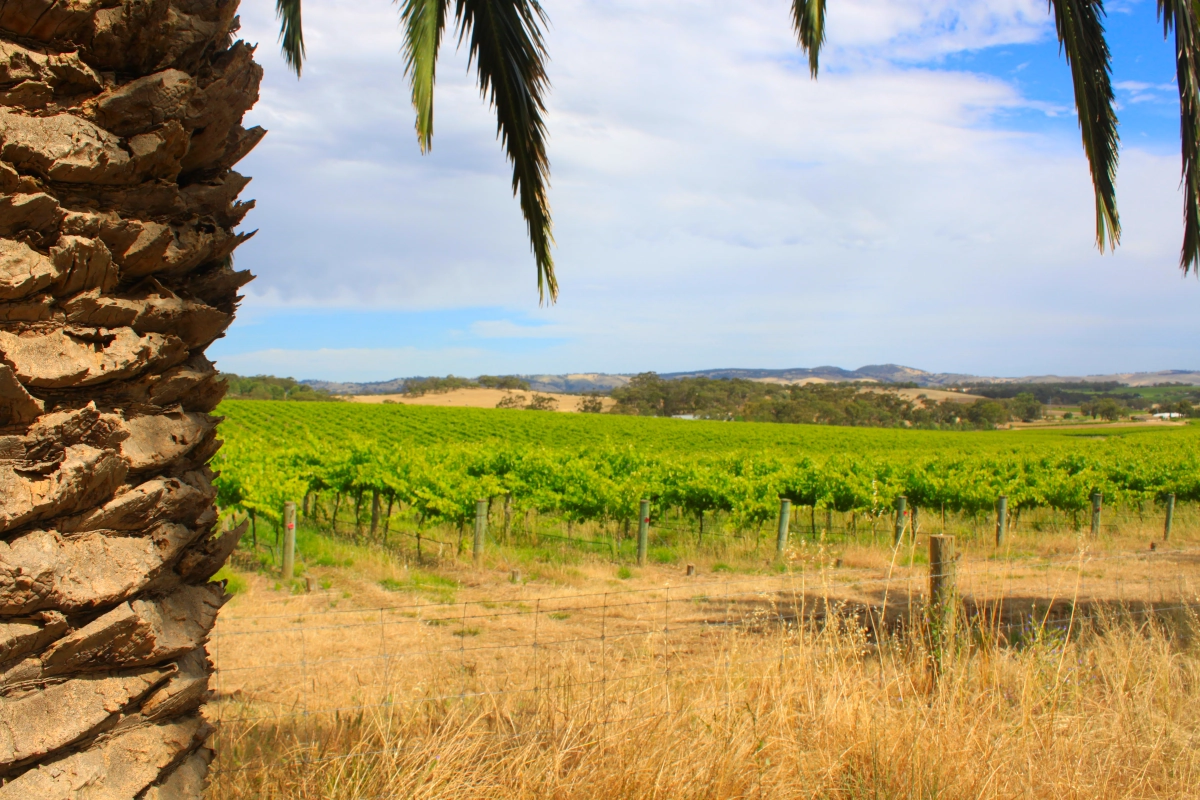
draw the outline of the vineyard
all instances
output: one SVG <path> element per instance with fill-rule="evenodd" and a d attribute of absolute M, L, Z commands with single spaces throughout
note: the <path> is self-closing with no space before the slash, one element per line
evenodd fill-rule
<path fill-rule="evenodd" d="M 215 458 L 225 522 L 251 517 L 250 533 L 223 573 L 231 598 L 208 647 L 217 669 L 212 714 L 219 736 L 208 796 L 214 800 L 391 798 L 796 797 L 798 786 L 813 797 L 1185 797 L 1200 788 L 1200 678 L 1197 562 L 1200 426 L 1089 429 L 1085 432 L 946 431 L 846 428 L 407 406 L 232 401 L 222 404 L 224 447 Z M 277 522 L 284 502 L 296 502 L 295 564 Z M 999 495 L 1007 496 L 1010 532 L 999 549 L 991 535 Z M 782 497 L 792 500 L 797 535 L 777 551 L 784 522 Z M 893 546 L 899 496 L 909 501 L 908 534 Z M 639 505 L 649 499 L 653 547 L 644 552 Z M 1163 543 L 1166 502 L 1173 494 L 1178 532 Z M 476 544 L 488 538 L 474 560 L 462 557 L 473 520 Z M 1104 526 L 1090 515 L 1093 493 L 1103 493 Z"/>
<path fill-rule="evenodd" d="M 215 458 L 222 509 L 277 523 L 284 502 L 320 498 L 326 507 L 371 508 L 376 521 L 400 514 L 418 529 L 432 525 L 467 525 L 480 498 L 504 498 L 506 516 L 551 515 L 567 522 L 614 528 L 638 517 L 639 500 L 650 499 L 655 517 L 672 511 L 678 519 L 694 519 L 703 533 L 705 516 L 731 530 L 756 532 L 776 517 L 781 496 L 798 506 L 873 520 L 891 513 L 896 497 L 905 496 L 911 508 L 976 517 L 991 514 L 998 496 L 1006 495 L 1010 515 L 1043 508 L 1075 515 L 1089 507 L 1093 493 L 1102 493 L 1105 505 L 1147 512 L 1173 493 L 1179 503 L 1200 501 L 1200 427 L 1064 432 L 955 432 L 692 421 L 597 415 L 561 415 L 515 411 L 337 404 L 286 404 L 263 401 L 226 401 L 220 408 L 225 445 Z"/>

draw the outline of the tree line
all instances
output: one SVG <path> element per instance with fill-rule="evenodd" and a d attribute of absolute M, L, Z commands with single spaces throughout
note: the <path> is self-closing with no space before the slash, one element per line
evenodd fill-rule
<path fill-rule="evenodd" d="M 775 384 L 743 379 L 718 379 L 695 377 L 666 380 L 652 371 L 636 375 L 626 386 L 612 390 L 611 396 L 617 401 L 612 413 L 667 417 L 692 417 L 702 419 L 881 427 L 913 427 L 927 429 L 990 429 L 1014 419 L 1030 421 L 1041 418 L 1044 407 L 1033 394 L 1023 393 L 1007 399 L 981 399 L 968 403 L 951 400 L 910 399 L 888 390 L 896 387 L 867 382 L 828 384 Z"/>
<path fill-rule="evenodd" d="M 268 375 L 242 376 L 231 373 L 220 373 L 220 379 L 224 380 L 227 386 L 226 399 L 241 399 L 291 401 L 334 401 L 338 399 L 323 389 L 317 389 L 288 377 L 282 378 Z"/>

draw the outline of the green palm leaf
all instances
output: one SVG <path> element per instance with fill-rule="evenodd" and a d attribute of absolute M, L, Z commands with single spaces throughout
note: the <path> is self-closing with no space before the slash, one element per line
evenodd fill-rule
<path fill-rule="evenodd" d="M 1180 266 L 1185 274 L 1200 267 L 1200 151 L 1200 62 L 1200 41 L 1197 37 L 1197 6 L 1188 0 L 1158 0 L 1158 12 L 1164 27 L 1164 38 L 1174 29 L 1177 66 L 1177 83 L 1180 100 L 1182 175 L 1185 197 L 1185 227 Z"/>
<path fill-rule="evenodd" d="M 1120 225 L 1115 196 L 1115 179 L 1119 141 L 1111 80 L 1111 64 L 1102 21 L 1104 13 L 1102 0 L 1049 0 L 1061 48 L 1071 69 L 1077 110 L 1085 153 L 1088 159 L 1096 198 L 1096 243 L 1102 251 L 1119 243 Z M 826 0 L 792 0 L 793 25 L 801 46 L 808 54 L 811 74 L 817 76 L 819 51 L 825 40 Z M 1196 136 L 1191 135 L 1191 160 L 1185 143 L 1185 173 L 1195 176 L 1195 183 L 1189 183 L 1190 222 L 1184 249 L 1186 263 L 1194 263 L 1200 249 L 1200 221 L 1195 198 L 1200 197 L 1200 181 L 1195 160 Z M 1159 0 L 1160 14 L 1165 4 L 1185 5 L 1189 0 Z M 1189 40 L 1190 69 L 1194 69 L 1195 39 Z M 1196 85 L 1192 71 L 1192 108 L 1196 107 Z M 1200 130 L 1199 117 L 1192 120 L 1192 131 Z M 1185 140 L 1188 135 L 1185 121 Z"/>
<path fill-rule="evenodd" d="M 305 47 L 303 37 L 301 14 L 301 0 L 277 0 L 276 11 L 281 26 L 280 35 L 281 51 L 287 64 L 299 78 L 305 56 Z"/>
<path fill-rule="evenodd" d="M 811 76 L 816 79 L 818 72 L 818 62 L 819 52 L 825 41 L 825 26 L 826 0 L 793 0 L 792 9 L 793 25 L 803 49 L 808 54 Z"/>
<path fill-rule="evenodd" d="M 553 302 L 559 293 L 550 249 L 553 241 L 547 191 L 549 164 L 546 151 L 545 107 L 543 97 L 548 86 L 544 65 L 546 52 L 540 28 L 547 20 L 537 0 L 456 0 L 456 14 L 460 43 L 468 41 L 470 59 L 477 69 L 481 91 L 496 111 L 499 137 L 513 166 L 513 192 L 518 196 L 537 264 L 539 295 Z"/>
<path fill-rule="evenodd" d="M 1050 0 L 1061 48 L 1071 69 L 1078 118 L 1085 152 L 1091 171 L 1096 201 L 1096 231 L 1097 245 L 1101 251 L 1119 244 L 1120 226 L 1116 205 L 1114 178 L 1117 164 L 1119 141 L 1111 80 L 1110 54 L 1105 38 L 1102 18 L 1104 14 L 1102 0 Z"/>
<path fill-rule="evenodd" d="M 405 72 L 410 81 L 412 89 L 412 102 L 416 112 L 416 130 L 421 151 L 426 154 L 431 147 L 433 131 L 433 99 L 436 65 L 441 40 L 444 29 L 448 0 L 406 0 L 401 13 L 406 35 L 404 44 Z"/>

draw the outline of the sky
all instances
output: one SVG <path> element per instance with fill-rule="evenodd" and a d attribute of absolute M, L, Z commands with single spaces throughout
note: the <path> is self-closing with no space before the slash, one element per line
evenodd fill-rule
<path fill-rule="evenodd" d="M 242 195 L 258 203 L 242 227 L 258 233 L 235 253 L 236 267 L 254 272 L 236 321 L 208 353 L 224 371 L 367 382 L 414 375 L 674 371 L 727 367 L 777 368 L 895 363 L 932 371 L 985 375 L 1086 374 L 1200 368 L 1197 316 L 1200 282 L 1177 268 L 1183 227 L 1174 61 L 1151 0 L 1111 0 L 1106 4 L 1122 139 L 1117 188 L 1124 238 L 1114 254 L 1097 252 L 1091 182 L 1081 148 L 1069 77 L 1045 3 L 1031 0 L 830 0 L 820 79 L 813 81 L 790 28 L 787 0 L 547 0 L 550 93 L 547 120 L 559 302 L 539 305 L 534 264 L 492 115 L 450 34 L 438 66 L 432 153 L 419 154 L 404 74 L 397 4 L 356 0 L 304 0 L 307 65 L 298 81 L 279 56 L 273 2 L 249 0 L 241 8 L 242 31 L 266 70 L 259 103 L 246 117 L 270 133 L 236 169 L 254 178 Z"/>

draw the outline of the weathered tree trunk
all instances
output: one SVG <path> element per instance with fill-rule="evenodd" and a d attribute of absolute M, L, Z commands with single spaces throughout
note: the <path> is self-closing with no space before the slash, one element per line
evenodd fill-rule
<path fill-rule="evenodd" d="M 234 272 L 229 255 L 247 235 L 233 232 L 252 204 L 236 200 L 248 180 L 230 169 L 265 133 L 241 127 L 242 114 L 256 102 L 261 72 L 247 43 L 231 41 L 237 0 L 11 0 L 0 4 L 0 693 L 0 800 L 195 798 L 202 789 L 212 753 L 203 746 L 211 730 L 200 714 L 212 669 L 204 646 L 226 594 L 208 580 L 227 558 L 245 527 L 219 536 L 209 460 L 219 446 L 213 410 L 225 391 L 204 351 L 230 324 L 247 272 Z"/>

